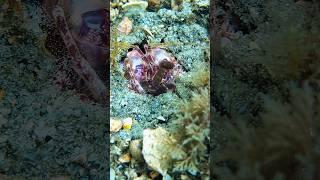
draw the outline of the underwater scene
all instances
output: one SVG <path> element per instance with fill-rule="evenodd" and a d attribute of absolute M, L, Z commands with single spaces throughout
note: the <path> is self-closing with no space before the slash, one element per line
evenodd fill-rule
<path fill-rule="evenodd" d="M 209 84 L 210 80 L 209 61 L 210 57 L 209 34 L 209 0 L 173 0 L 169 1 L 165 0 L 112 0 L 110 6 L 111 31 L 110 43 L 110 179 L 209 179 L 209 100 Z"/>
<path fill-rule="evenodd" d="M 320 180 L 320 170 L 320 4 L 318 0 L 113 0 L 0 0 L 0 180 L 147 180 L 151 179 L 180 180 Z"/>

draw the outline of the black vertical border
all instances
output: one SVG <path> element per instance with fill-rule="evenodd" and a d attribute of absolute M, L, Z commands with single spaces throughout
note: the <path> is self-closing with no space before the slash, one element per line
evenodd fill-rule
<path fill-rule="evenodd" d="M 210 6 L 209 25 L 209 29 L 210 59 L 210 102 L 210 117 L 209 115 L 210 121 L 209 125 L 210 127 L 210 136 L 209 157 L 210 178 L 211 179 L 213 179 L 213 156 L 214 158 L 213 149 L 213 142 L 214 134 L 213 130 L 214 112 L 214 105 L 213 105 L 215 94 L 214 87 L 215 71 L 217 55 L 217 36 L 215 36 L 217 27 L 215 25 L 216 20 L 215 15 L 216 5 L 216 1 L 214 0 L 210 0 Z"/>
<path fill-rule="evenodd" d="M 107 74 L 106 72 L 107 78 L 106 77 L 107 82 L 104 84 L 106 84 L 106 88 L 108 92 L 105 94 L 107 94 L 106 101 L 106 113 L 107 111 L 106 118 L 106 133 L 105 137 L 106 141 L 106 155 L 107 169 L 107 173 L 106 171 L 107 176 L 106 179 L 110 179 L 110 32 L 111 26 L 110 5 L 110 1 L 108 0 L 104 2 L 108 3 L 107 4 L 106 9 L 107 7 L 107 15 L 108 23 L 106 29 L 107 35 L 108 33 L 107 40 L 107 48 L 108 46 L 107 52 L 109 59 L 108 59 L 106 64 L 107 68 Z"/>

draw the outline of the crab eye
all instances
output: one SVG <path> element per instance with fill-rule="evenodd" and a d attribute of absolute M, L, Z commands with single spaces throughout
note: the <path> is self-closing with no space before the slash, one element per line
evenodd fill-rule
<path fill-rule="evenodd" d="M 100 29 L 100 28 L 105 22 L 105 17 L 106 11 L 104 10 L 99 10 L 97 11 L 90 11 L 83 14 L 82 17 L 84 21 L 87 26 L 93 29 Z"/>

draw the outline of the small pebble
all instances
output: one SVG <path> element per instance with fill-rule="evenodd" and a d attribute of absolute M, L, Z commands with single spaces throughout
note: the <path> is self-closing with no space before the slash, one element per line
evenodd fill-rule
<path fill-rule="evenodd" d="M 180 177 L 181 180 L 190 180 L 190 179 L 187 175 L 183 175 L 183 173 Z"/>
<path fill-rule="evenodd" d="M 163 116 L 158 116 L 157 119 L 163 122 L 167 121 L 166 120 Z"/>
<path fill-rule="evenodd" d="M 119 132 L 119 136 L 123 141 L 127 142 L 131 141 L 132 137 L 131 133 L 129 132 L 131 131 L 121 131 Z"/>
<path fill-rule="evenodd" d="M 110 180 L 115 180 L 115 172 L 113 168 L 110 168 Z"/>
<path fill-rule="evenodd" d="M 120 163 L 129 163 L 131 161 L 131 157 L 129 153 L 127 153 L 122 155 L 121 155 L 118 160 L 119 160 Z"/>
<path fill-rule="evenodd" d="M 130 130 L 132 126 L 133 122 L 133 119 L 131 118 L 126 118 L 122 120 L 123 125 L 123 129 L 126 130 Z"/>
<path fill-rule="evenodd" d="M 110 132 L 112 133 L 117 132 L 121 129 L 123 124 L 122 123 L 120 120 L 117 120 L 113 118 L 111 118 L 110 121 Z"/>
<path fill-rule="evenodd" d="M 149 174 L 149 175 L 152 179 L 156 179 L 159 175 L 159 173 L 155 171 L 151 171 Z"/>

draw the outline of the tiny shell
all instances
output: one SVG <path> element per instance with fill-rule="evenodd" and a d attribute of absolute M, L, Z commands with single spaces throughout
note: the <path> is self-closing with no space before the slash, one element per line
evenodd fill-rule
<path fill-rule="evenodd" d="M 131 20 L 127 17 L 124 17 L 122 21 L 120 22 L 118 27 L 118 31 L 127 35 L 132 31 L 132 28 L 133 24 Z"/>
<path fill-rule="evenodd" d="M 120 163 L 129 163 L 131 161 L 131 157 L 129 153 L 127 153 L 122 155 L 121 155 L 118 160 L 119 160 Z"/>
<path fill-rule="evenodd" d="M 110 132 L 117 132 L 121 129 L 123 124 L 122 123 L 120 120 L 118 120 L 111 118 L 110 121 Z"/>
<path fill-rule="evenodd" d="M 157 119 L 163 122 L 167 121 L 166 120 L 163 116 L 158 116 Z"/>
<path fill-rule="evenodd" d="M 130 130 L 132 126 L 133 122 L 133 119 L 129 117 L 130 118 L 126 118 L 122 120 L 123 126 L 122 126 L 124 130 Z"/>

